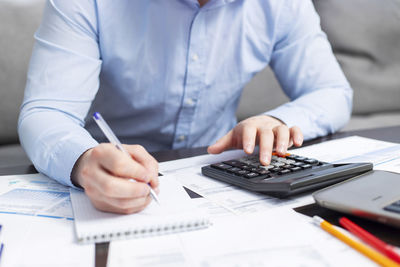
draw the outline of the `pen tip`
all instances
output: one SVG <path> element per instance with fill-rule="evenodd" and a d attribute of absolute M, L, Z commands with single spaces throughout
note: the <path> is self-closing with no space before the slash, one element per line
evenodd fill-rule
<path fill-rule="evenodd" d="M 95 119 L 99 119 L 100 118 L 100 114 L 97 112 L 96 111 L 93 115 L 93 116 Z"/>

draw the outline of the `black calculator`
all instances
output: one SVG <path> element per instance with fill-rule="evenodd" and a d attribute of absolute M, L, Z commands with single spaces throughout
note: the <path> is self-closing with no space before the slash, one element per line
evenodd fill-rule
<path fill-rule="evenodd" d="M 221 162 L 202 167 L 202 174 L 209 177 L 241 187 L 251 191 L 264 193 L 279 197 L 284 197 L 310 190 L 318 189 L 347 179 L 371 170 L 373 167 L 373 163 L 358 163 L 334 164 L 320 161 L 316 159 L 305 157 L 287 153 L 286 155 L 280 156 L 274 152 L 269 166 L 264 166 L 260 163 L 258 155 L 251 155 L 236 159 Z"/>

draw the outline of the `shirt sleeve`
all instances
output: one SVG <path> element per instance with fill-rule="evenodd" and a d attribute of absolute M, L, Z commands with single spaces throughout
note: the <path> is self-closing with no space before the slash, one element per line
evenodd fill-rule
<path fill-rule="evenodd" d="M 65 185 L 73 186 L 70 179 L 72 169 L 77 159 L 87 150 L 98 144 L 83 127 L 85 118 L 99 87 L 99 75 L 101 67 L 96 26 L 96 12 L 94 3 L 90 1 L 80 1 L 76 0 L 66 1 L 49 0 L 46 4 L 42 23 L 35 35 L 35 43 L 29 67 L 24 99 L 21 108 L 18 125 L 18 130 L 21 143 L 37 170 Z"/>
<path fill-rule="evenodd" d="M 277 118 L 286 123 L 289 127 L 296 126 L 301 127 L 305 140 L 335 132 L 347 123 L 351 114 L 353 92 L 333 54 L 330 44 L 320 26 L 320 20 L 310 0 L 292 0 L 284 2 L 279 15 L 275 38 L 275 43 L 270 64 L 284 91 L 291 101 L 265 113 L 266 114 Z"/>

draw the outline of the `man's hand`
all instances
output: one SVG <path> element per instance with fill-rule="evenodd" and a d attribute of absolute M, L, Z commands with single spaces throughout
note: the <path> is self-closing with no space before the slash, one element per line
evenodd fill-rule
<path fill-rule="evenodd" d="M 136 145 L 123 145 L 131 157 L 119 150 L 113 144 L 101 144 L 96 147 L 85 152 L 78 160 L 75 164 L 71 177 L 73 183 L 84 188 L 85 192 L 88 196 L 95 207 L 100 210 L 110 212 L 128 214 L 140 211 L 144 209 L 151 201 L 149 182 L 152 188 L 158 192 L 158 163 L 142 146 Z M 137 182 L 129 181 L 134 178 Z"/>
<path fill-rule="evenodd" d="M 208 152 L 212 154 L 217 154 L 222 152 L 227 149 L 232 148 L 244 149 L 247 154 L 253 153 L 255 145 L 259 143 L 259 150 L 260 162 L 264 165 L 268 165 L 271 160 L 271 156 L 273 149 L 280 155 L 284 155 L 287 151 L 288 147 L 292 147 L 293 143 L 297 147 L 302 145 L 303 137 L 301 130 L 296 126 L 289 128 L 279 120 L 269 116 L 263 115 L 258 116 L 254 116 L 240 122 L 229 132 L 214 144 L 208 147 Z"/>

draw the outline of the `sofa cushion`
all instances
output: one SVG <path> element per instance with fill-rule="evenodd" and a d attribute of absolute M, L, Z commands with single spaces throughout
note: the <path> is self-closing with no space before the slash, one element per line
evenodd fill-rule
<path fill-rule="evenodd" d="M 0 169 L 3 168 L 7 167 L 20 166 L 27 166 L 31 164 L 32 164 L 21 146 L 16 144 L 17 145 L 6 145 L 0 146 Z"/>
<path fill-rule="evenodd" d="M 314 0 L 314 4 L 321 18 L 321 25 L 332 45 L 335 54 L 354 90 L 354 101 L 353 114 L 368 114 L 376 112 L 400 111 L 400 0 L 389 0 L 385 1 L 377 0 Z"/>
<path fill-rule="evenodd" d="M 40 22 L 44 1 L 31 1 L 23 4 L 19 1 L 0 1 L 0 92 L 0 144 L 11 143 L 15 143 L 18 141 L 17 130 L 17 120 L 25 86 L 27 68 L 34 40 L 33 35 Z"/>
<path fill-rule="evenodd" d="M 363 128 L 369 124 L 369 128 L 388 125 L 400 124 L 400 120 L 394 121 L 398 116 L 367 116 L 376 113 L 400 113 L 400 8 L 400 0 L 388 0 L 383 3 L 379 0 L 313 0 L 315 7 L 321 18 L 321 25 L 332 45 L 335 55 L 354 90 L 353 115 L 362 115 L 357 119 L 351 120 L 349 129 Z M 253 79 L 244 90 L 237 114 L 239 120 L 262 112 L 274 108 L 288 100 L 281 91 L 280 87 L 271 71 L 267 68 Z M 384 120 L 378 121 L 378 117 Z"/>
<path fill-rule="evenodd" d="M 349 124 L 343 128 L 343 131 L 348 131 L 366 129 L 382 127 L 399 126 L 400 124 L 400 112 L 387 112 L 383 113 L 378 113 L 366 115 L 353 115 L 350 120 Z"/>

